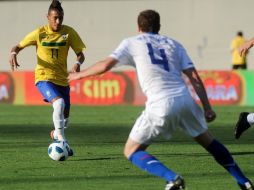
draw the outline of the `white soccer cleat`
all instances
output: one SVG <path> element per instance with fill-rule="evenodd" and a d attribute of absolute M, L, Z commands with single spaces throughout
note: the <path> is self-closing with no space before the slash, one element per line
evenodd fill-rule
<path fill-rule="evenodd" d="M 64 119 L 64 129 L 67 129 L 69 126 L 69 118 L 65 118 L 67 119 Z"/>

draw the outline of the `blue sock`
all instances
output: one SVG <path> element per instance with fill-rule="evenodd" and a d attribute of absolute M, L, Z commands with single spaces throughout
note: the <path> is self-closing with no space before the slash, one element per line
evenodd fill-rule
<path fill-rule="evenodd" d="M 226 169 L 237 181 L 239 183 L 243 185 L 244 183 L 248 181 L 248 180 L 244 175 L 238 166 L 234 161 L 231 155 L 224 145 L 223 145 L 219 142 L 217 140 L 213 140 L 211 144 L 207 147 L 207 150 L 212 154 L 216 161 Z"/>
<path fill-rule="evenodd" d="M 165 166 L 153 156 L 144 151 L 136 151 L 138 152 L 134 152 L 129 158 L 130 161 L 135 165 L 141 169 L 146 171 L 156 176 L 163 178 L 167 181 L 171 181 L 175 179 L 177 175 L 177 174 L 172 171 Z"/>

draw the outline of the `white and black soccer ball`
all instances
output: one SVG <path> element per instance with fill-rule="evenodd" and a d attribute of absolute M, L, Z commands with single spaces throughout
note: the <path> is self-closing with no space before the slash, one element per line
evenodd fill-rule
<path fill-rule="evenodd" d="M 48 154 L 50 158 L 56 161 L 63 161 L 67 160 L 68 156 L 68 151 L 69 145 L 64 141 L 55 141 L 49 145 L 48 150 Z"/>

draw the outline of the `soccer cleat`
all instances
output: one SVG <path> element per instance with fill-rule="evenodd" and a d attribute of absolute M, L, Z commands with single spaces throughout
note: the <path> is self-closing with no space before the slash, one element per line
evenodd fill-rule
<path fill-rule="evenodd" d="M 67 129 L 69 126 L 69 118 L 65 118 L 67 119 L 64 119 L 64 129 Z"/>
<path fill-rule="evenodd" d="M 167 182 L 165 189 L 166 190 L 181 190 L 185 189 L 185 184 L 184 180 L 181 176 L 177 176 L 175 180 L 173 181 L 171 181 Z"/>
<path fill-rule="evenodd" d="M 68 151 L 68 156 L 73 156 L 74 154 L 73 150 L 70 148 Z"/>
<path fill-rule="evenodd" d="M 242 133 L 250 127 L 250 125 L 248 121 L 247 120 L 247 115 L 250 113 L 246 112 L 242 112 L 241 114 L 240 112 L 239 118 L 236 124 L 235 129 L 235 138 L 238 139 L 239 139 Z"/>
<path fill-rule="evenodd" d="M 68 154 L 68 156 L 73 156 L 74 154 L 73 150 L 71 149 L 68 143 L 66 143 L 66 147 Z"/>
<path fill-rule="evenodd" d="M 254 190 L 254 188 L 253 184 L 249 181 L 247 182 L 243 185 L 242 185 L 238 183 L 239 187 L 240 185 L 241 190 Z"/>

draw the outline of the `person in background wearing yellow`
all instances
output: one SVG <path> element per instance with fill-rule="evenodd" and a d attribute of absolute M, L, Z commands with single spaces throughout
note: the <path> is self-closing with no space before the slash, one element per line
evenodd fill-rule
<path fill-rule="evenodd" d="M 231 45 L 232 61 L 232 69 L 236 70 L 237 69 L 247 69 L 247 64 L 246 55 L 248 54 L 243 54 L 245 55 L 241 56 L 238 51 L 238 48 L 244 44 L 246 40 L 245 39 L 243 35 L 243 32 L 239 31 L 234 39 L 232 40 Z"/>

